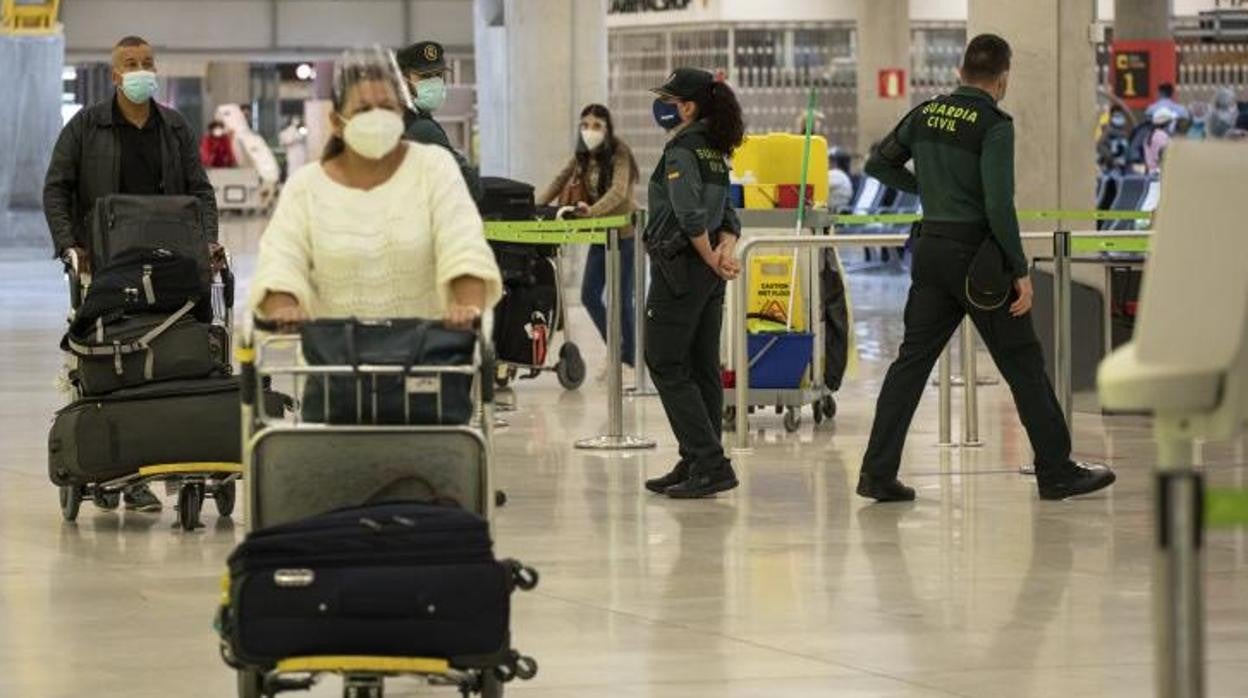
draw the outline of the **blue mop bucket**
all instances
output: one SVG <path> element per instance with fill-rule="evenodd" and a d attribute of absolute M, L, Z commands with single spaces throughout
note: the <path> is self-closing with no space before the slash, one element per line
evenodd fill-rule
<path fill-rule="evenodd" d="M 768 389 L 798 389 L 813 357 L 814 337 L 812 333 L 789 332 L 785 333 L 767 333 L 749 334 L 747 345 L 749 357 L 749 382 L 751 388 Z"/>

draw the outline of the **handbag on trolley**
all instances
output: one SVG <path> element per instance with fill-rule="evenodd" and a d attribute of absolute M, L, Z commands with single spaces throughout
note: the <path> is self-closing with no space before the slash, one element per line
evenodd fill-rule
<path fill-rule="evenodd" d="M 349 367 L 358 370 L 362 365 L 399 367 L 403 370 L 390 375 L 336 375 L 323 378 L 308 377 L 303 394 L 303 417 L 304 421 L 337 424 L 428 424 L 447 425 L 466 424 L 473 414 L 472 387 L 474 376 L 470 373 L 442 373 L 411 371 L 413 367 L 464 367 L 473 365 L 476 338 L 473 332 L 447 329 L 437 322 L 420 319 L 401 319 L 370 321 L 354 319 L 325 319 L 306 322 L 301 329 L 302 350 L 307 365 Z"/>

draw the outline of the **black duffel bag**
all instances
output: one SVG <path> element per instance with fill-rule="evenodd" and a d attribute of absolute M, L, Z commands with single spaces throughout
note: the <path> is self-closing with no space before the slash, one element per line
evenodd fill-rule
<path fill-rule="evenodd" d="M 306 322 L 301 329 L 302 350 L 308 366 L 350 366 L 357 370 L 362 365 L 404 367 L 401 374 L 359 374 L 355 376 L 309 377 L 304 391 L 303 414 L 304 421 L 326 421 L 333 424 L 425 424 L 454 425 L 467 423 L 472 415 L 472 374 L 411 372 L 413 366 L 465 367 L 473 364 L 476 336 L 471 332 L 447 329 L 437 322 L 418 319 L 401 319 L 370 321 L 354 319 L 328 319 Z M 324 392 L 328 383 L 328 405 Z"/>
<path fill-rule="evenodd" d="M 206 293 L 211 283 L 211 270 L 209 244 L 215 241 L 215 231 L 209 231 L 203 203 L 197 196 L 147 196 L 115 194 L 99 198 L 95 204 L 90 246 L 93 269 L 101 269 L 110 265 L 115 257 L 133 248 L 158 247 L 174 251 L 197 262 L 199 280 Z"/>
<path fill-rule="evenodd" d="M 82 332 L 100 318 L 119 312 L 132 313 L 174 313 L 190 300 L 196 302 L 196 314 L 202 322 L 210 320 L 210 304 L 201 302 L 207 295 L 199 277 L 199 262 L 185 255 L 165 248 L 132 248 L 117 254 L 102 268 L 95 271 L 89 288 L 81 305 L 74 314 L 74 331 Z"/>
<path fill-rule="evenodd" d="M 347 508 L 252 532 L 229 557 L 229 592 L 218 616 L 218 627 L 232 663 L 268 668 L 288 657 L 325 655 L 438 657 L 447 659 L 456 667 L 489 667 L 514 662 L 510 639 L 510 597 L 515 588 L 530 589 L 538 583 L 536 572 L 513 562 L 495 559 L 487 520 L 457 506 L 414 502 L 386 503 Z"/>
<path fill-rule="evenodd" d="M 118 313 L 67 333 L 62 340 L 62 348 L 77 357 L 76 380 L 84 396 L 103 395 L 119 389 L 163 380 L 188 379 L 228 374 L 228 347 L 225 335 L 190 315 L 196 303 L 188 300 L 178 311 L 168 315 L 129 315 Z"/>
<path fill-rule="evenodd" d="M 531 184 L 500 177 L 481 177 L 482 197 L 478 206 L 482 219 L 492 221 L 530 221 L 536 218 L 535 189 Z"/>

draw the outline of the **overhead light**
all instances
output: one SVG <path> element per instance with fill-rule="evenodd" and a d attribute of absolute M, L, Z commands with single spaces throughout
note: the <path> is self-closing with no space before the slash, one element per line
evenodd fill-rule
<path fill-rule="evenodd" d="M 305 63 L 301 63 L 295 70 L 296 77 L 300 80 L 306 81 L 315 79 L 316 75 L 316 72 L 312 65 Z"/>

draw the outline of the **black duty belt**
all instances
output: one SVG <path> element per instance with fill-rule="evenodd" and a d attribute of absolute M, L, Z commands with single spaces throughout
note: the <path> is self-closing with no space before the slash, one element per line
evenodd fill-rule
<path fill-rule="evenodd" d="M 921 224 L 919 235 L 943 238 L 974 245 L 980 244 L 991 234 L 987 222 L 968 222 L 934 221 L 924 220 Z"/>

